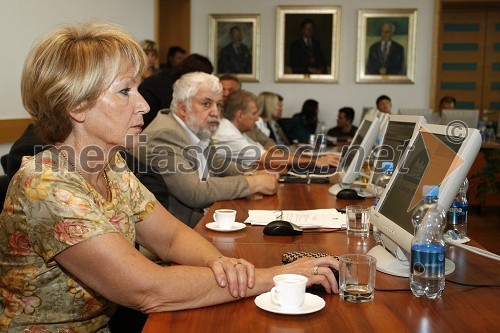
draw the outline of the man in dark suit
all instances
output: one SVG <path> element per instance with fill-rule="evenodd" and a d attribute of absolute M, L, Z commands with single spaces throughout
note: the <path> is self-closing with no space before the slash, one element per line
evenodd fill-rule
<path fill-rule="evenodd" d="M 319 41 L 313 37 L 314 31 L 314 23 L 312 19 L 304 19 L 301 24 L 302 36 L 298 39 L 292 42 L 290 46 L 290 65 L 293 74 L 327 74 L 327 63 Z"/>
<path fill-rule="evenodd" d="M 242 43 L 242 35 L 241 30 L 237 25 L 230 28 L 230 34 L 232 41 L 220 50 L 218 64 L 218 73 L 252 73 L 252 56 L 248 47 Z"/>
<path fill-rule="evenodd" d="M 404 49 L 402 45 L 391 39 L 395 31 L 395 26 L 391 23 L 384 23 L 381 28 L 381 40 L 375 43 L 370 47 L 366 70 L 366 75 L 405 75 L 405 60 Z"/>

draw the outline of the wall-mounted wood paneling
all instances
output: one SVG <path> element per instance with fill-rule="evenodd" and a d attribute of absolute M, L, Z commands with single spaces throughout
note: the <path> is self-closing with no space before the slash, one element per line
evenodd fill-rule
<path fill-rule="evenodd" d="M 442 0 L 441 16 L 440 16 L 437 71 L 435 104 L 436 108 L 440 98 L 445 95 L 451 95 L 456 97 L 457 103 L 456 107 L 462 109 L 481 109 L 481 118 L 496 121 L 500 110 L 500 1 L 476 1 Z"/>
<path fill-rule="evenodd" d="M 169 47 L 176 45 L 182 47 L 190 54 L 190 12 L 191 8 L 189 0 L 159 0 L 159 10 L 158 21 L 159 41 L 160 63 L 165 63 Z"/>
<path fill-rule="evenodd" d="M 15 141 L 19 138 L 26 128 L 33 120 L 30 118 L 23 118 L 21 119 L 6 119 L 0 120 L 0 144 L 5 143 L 10 143 Z"/>

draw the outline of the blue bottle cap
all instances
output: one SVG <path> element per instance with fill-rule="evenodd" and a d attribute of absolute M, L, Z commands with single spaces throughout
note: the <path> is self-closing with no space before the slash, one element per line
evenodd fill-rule
<path fill-rule="evenodd" d="M 427 196 L 434 197 L 438 197 L 439 193 L 439 186 L 435 185 L 425 185 L 423 186 L 422 195 L 425 197 L 429 197 Z"/>
<path fill-rule="evenodd" d="M 393 162 L 382 162 L 381 169 L 382 167 L 382 172 L 393 172 L 394 170 L 393 166 Z"/>

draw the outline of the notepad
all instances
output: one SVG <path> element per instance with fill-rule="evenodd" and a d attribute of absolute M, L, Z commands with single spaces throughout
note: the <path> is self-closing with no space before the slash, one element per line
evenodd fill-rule
<path fill-rule="evenodd" d="M 332 209 L 299 210 L 249 210 L 249 216 L 244 222 L 254 225 L 265 225 L 274 220 L 283 220 L 291 222 L 305 229 L 312 228 L 328 228 L 337 229 L 346 227 L 346 221 L 345 214 L 338 211 L 332 208 Z"/>

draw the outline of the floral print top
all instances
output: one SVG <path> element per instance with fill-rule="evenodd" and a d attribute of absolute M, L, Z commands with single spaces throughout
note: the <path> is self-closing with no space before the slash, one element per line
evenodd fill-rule
<path fill-rule="evenodd" d="M 57 149 L 51 148 L 34 156 L 24 157 L 21 168 L 11 181 L 0 219 L 0 332 L 52 332 L 65 333 L 107 331 L 107 322 L 115 310 L 115 305 L 84 285 L 55 262 L 54 257 L 66 249 L 97 235 L 120 232 L 133 246 L 135 240 L 135 223 L 140 222 L 150 213 L 156 201 L 153 194 L 146 189 L 128 168 L 118 152 L 106 168 L 110 191 L 108 200 L 99 194 L 78 172 L 70 171 L 67 160 Z"/>

